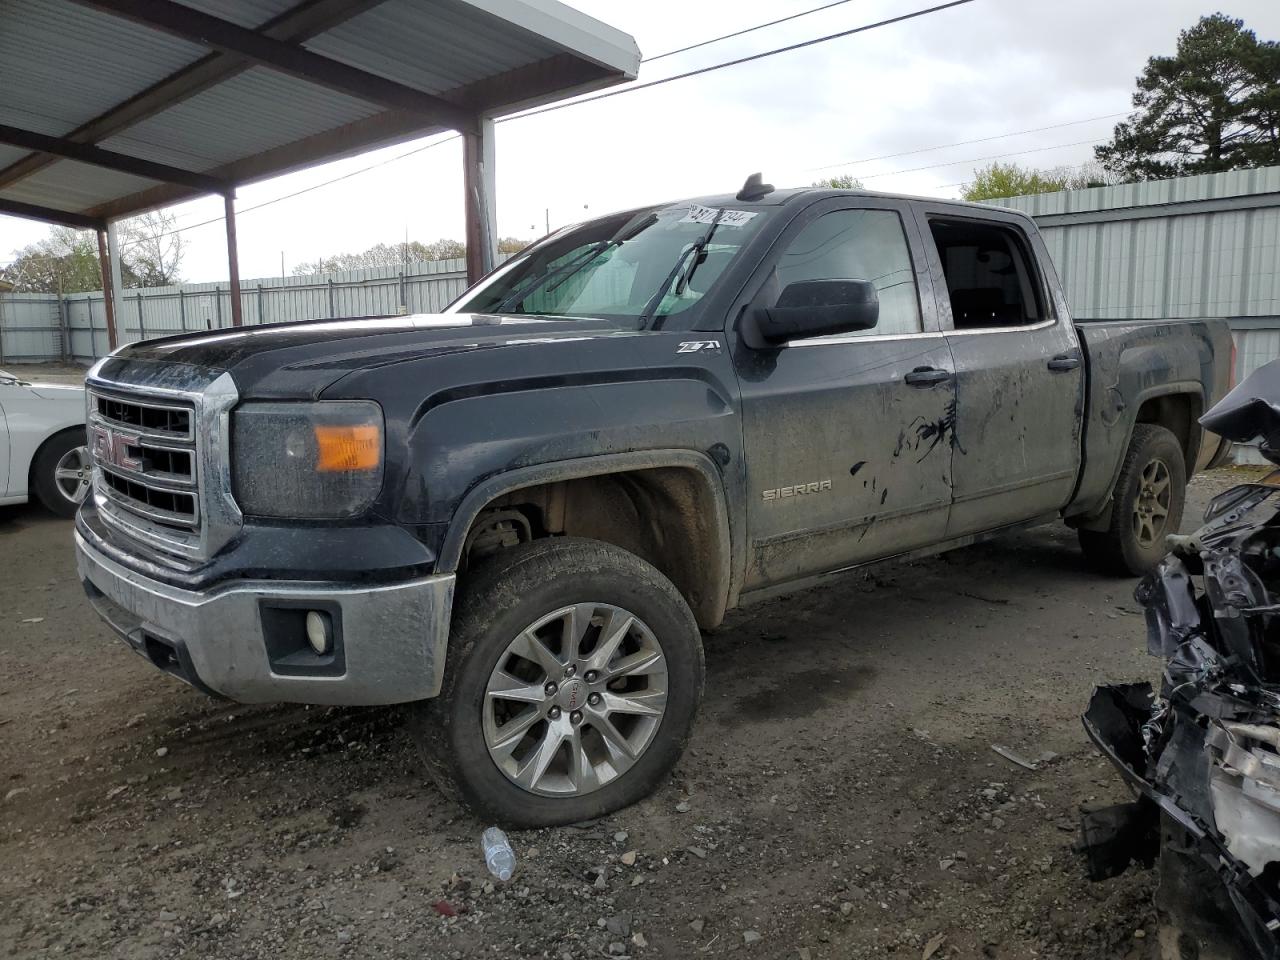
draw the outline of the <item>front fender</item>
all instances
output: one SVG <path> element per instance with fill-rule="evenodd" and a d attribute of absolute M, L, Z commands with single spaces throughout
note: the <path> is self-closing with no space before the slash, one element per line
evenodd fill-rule
<path fill-rule="evenodd" d="M 716 579 L 723 583 L 725 594 L 729 591 L 734 570 L 742 568 L 734 549 L 742 551 L 744 539 L 734 531 L 725 493 L 723 476 L 717 464 L 707 455 L 696 451 L 677 449 L 650 450 L 592 456 L 513 469 L 487 478 L 474 486 L 460 502 L 450 522 L 442 544 L 436 570 L 440 572 L 457 572 L 468 530 L 484 507 L 498 497 L 521 489 L 552 482 L 667 467 L 687 469 L 696 473 L 709 494 L 715 510 L 709 524 L 716 538 L 715 549 L 719 569 Z"/>

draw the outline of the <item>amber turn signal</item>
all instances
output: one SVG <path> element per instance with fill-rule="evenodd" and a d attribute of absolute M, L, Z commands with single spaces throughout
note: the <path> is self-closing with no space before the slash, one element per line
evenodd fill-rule
<path fill-rule="evenodd" d="M 341 426 L 316 425 L 314 429 L 318 450 L 317 471 L 323 473 L 368 471 L 378 469 L 381 461 L 381 430 L 376 424 Z"/>

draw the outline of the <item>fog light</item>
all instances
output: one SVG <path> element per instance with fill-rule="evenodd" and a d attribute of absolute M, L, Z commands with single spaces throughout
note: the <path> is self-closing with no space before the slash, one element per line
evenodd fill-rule
<path fill-rule="evenodd" d="M 317 655 L 324 655 L 331 652 L 332 640 L 331 620 L 328 614 L 320 611 L 309 611 L 306 616 L 305 623 L 306 634 L 310 646 Z"/>

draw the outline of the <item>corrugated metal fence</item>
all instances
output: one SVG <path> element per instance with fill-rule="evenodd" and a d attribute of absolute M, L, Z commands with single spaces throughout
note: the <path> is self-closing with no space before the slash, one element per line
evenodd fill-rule
<path fill-rule="evenodd" d="M 465 261 L 445 260 L 315 275 L 242 281 L 241 289 L 242 314 L 246 325 L 323 318 L 438 312 L 466 289 Z M 108 351 L 104 299 L 101 291 L 58 296 L 54 294 L 0 294 L 0 364 L 55 360 L 90 361 Z M 223 328 L 231 324 L 230 292 L 227 283 L 208 283 L 123 290 L 123 314 L 116 319 L 120 343 L 183 332 Z"/>

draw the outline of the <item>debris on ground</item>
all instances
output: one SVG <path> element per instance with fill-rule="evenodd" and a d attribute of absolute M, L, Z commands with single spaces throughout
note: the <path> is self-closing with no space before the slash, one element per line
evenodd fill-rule
<path fill-rule="evenodd" d="M 994 752 L 1017 765 L 1031 771 L 1036 771 L 1038 767 L 1036 763 L 1024 758 L 1009 748 L 998 744 L 993 744 L 992 749 Z"/>

